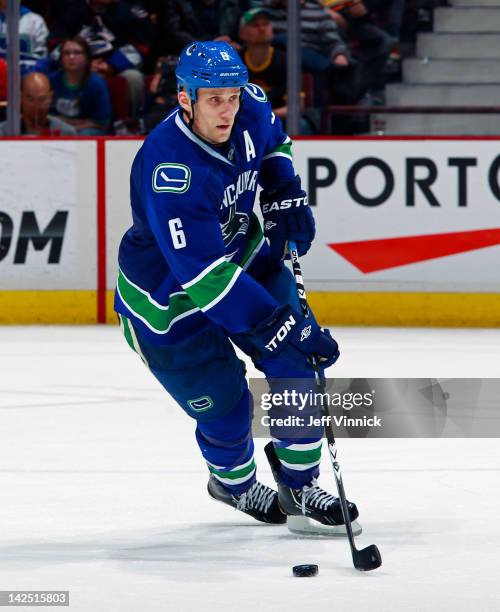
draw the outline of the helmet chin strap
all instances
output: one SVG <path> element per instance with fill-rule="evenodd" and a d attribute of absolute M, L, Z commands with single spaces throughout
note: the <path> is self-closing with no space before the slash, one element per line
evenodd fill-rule
<path fill-rule="evenodd" d="M 188 95 L 189 105 L 189 107 L 191 111 L 191 115 L 189 117 L 187 110 L 183 107 L 183 111 L 185 118 L 186 116 L 188 117 L 187 124 L 190 129 L 193 130 L 194 117 L 195 111 L 194 109 L 195 101 L 192 101 L 191 96 Z"/>
<path fill-rule="evenodd" d="M 240 115 L 243 103 L 243 97 L 244 87 L 240 88 L 239 101 L 239 108 L 237 113 L 236 114 L 234 123 L 233 128 L 234 130 L 234 127 L 239 118 L 239 114 Z"/>
<path fill-rule="evenodd" d="M 195 110 L 194 108 L 195 102 L 194 102 L 190 100 L 191 116 L 189 120 L 188 126 L 192 131 L 193 127 Z"/>

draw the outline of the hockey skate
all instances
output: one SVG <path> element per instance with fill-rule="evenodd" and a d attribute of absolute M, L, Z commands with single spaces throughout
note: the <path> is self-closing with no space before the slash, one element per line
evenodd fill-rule
<path fill-rule="evenodd" d="M 325 491 L 313 480 L 310 484 L 298 489 L 293 489 L 281 483 L 277 476 L 279 465 L 279 460 L 275 453 L 273 444 L 269 442 L 264 449 L 271 465 L 272 471 L 278 486 L 278 502 L 282 510 L 287 516 L 287 526 L 291 532 L 301 534 L 310 534 L 334 536 L 345 536 L 346 532 L 341 505 L 339 498 Z M 356 505 L 352 502 L 348 502 L 348 507 L 353 533 L 357 537 L 362 531 L 361 526 L 356 521 L 359 515 Z"/>
<path fill-rule="evenodd" d="M 282 512 L 278 502 L 278 493 L 260 482 L 256 481 L 249 490 L 240 495 L 233 495 L 213 476 L 211 476 L 207 487 L 209 495 L 214 499 L 230 506 L 247 514 L 257 520 L 265 523 L 276 524 L 282 524 L 286 523 L 287 519 L 286 515 Z"/>

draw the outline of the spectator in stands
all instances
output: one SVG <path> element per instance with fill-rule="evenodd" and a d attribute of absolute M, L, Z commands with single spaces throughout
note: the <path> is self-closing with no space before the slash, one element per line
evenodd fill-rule
<path fill-rule="evenodd" d="M 354 15 L 363 16 L 376 13 L 376 18 L 377 24 L 395 40 L 399 40 L 401 26 L 405 9 L 405 0 L 321 0 L 322 4 L 331 11 L 333 17 L 345 30 L 348 26 L 348 22 L 342 15 L 343 11 L 354 13 Z"/>
<path fill-rule="evenodd" d="M 55 19 L 51 29 L 50 43 L 53 47 L 64 39 L 79 35 L 87 40 L 91 49 L 92 59 L 92 70 L 104 77 L 120 75 L 128 81 L 131 114 L 135 116 L 143 101 L 144 87 L 144 77 L 141 70 L 145 58 L 149 52 L 153 33 L 153 25 L 146 10 L 139 3 L 130 4 L 113 0 L 80 0 L 69 5 L 65 11 Z"/>
<path fill-rule="evenodd" d="M 49 80 L 45 74 L 36 72 L 31 72 L 22 78 L 21 87 L 21 134 L 26 135 L 51 136 L 76 136 L 76 130 L 70 125 L 58 118 L 48 114 L 52 99 L 52 93 Z M 0 124 L 0 136 L 7 136 L 7 128 L 6 121 Z"/>
<path fill-rule="evenodd" d="M 254 8 L 246 11 L 241 18 L 239 36 L 244 44 L 241 55 L 248 69 L 250 82 L 260 86 L 265 92 L 272 106 L 273 112 L 285 122 L 288 113 L 286 88 L 287 84 L 287 63 L 285 51 L 276 48 L 271 44 L 273 39 L 273 27 L 270 17 L 269 11 L 264 8 Z M 312 133 L 312 125 L 304 115 L 301 120 L 301 133 Z M 301 99 L 304 100 L 304 95 L 301 91 Z"/>
<path fill-rule="evenodd" d="M 159 53 L 164 54 L 173 53 L 178 54 L 190 42 L 197 40 L 223 40 L 238 48 L 235 38 L 238 30 L 239 20 L 247 3 L 236 0 L 165 0 L 163 8 L 158 15 L 158 38 L 160 42 Z"/>
<path fill-rule="evenodd" d="M 285 51 L 275 48 L 272 44 L 274 33 L 269 11 L 264 8 L 253 8 L 245 12 L 241 19 L 239 38 L 245 44 L 240 52 L 249 72 L 249 81 L 261 87 L 265 92 L 272 106 L 274 113 L 283 120 L 286 116 L 287 111 L 286 102 L 286 87 L 287 63 Z"/>
<path fill-rule="evenodd" d="M 92 73 L 90 69 L 92 59 L 90 49 L 86 40 L 81 37 L 77 36 L 63 41 L 60 48 L 60 57 L 61 69 L 49 75 L 53 93 L 53 109 L 56 114 L 75 127 L 79 135 L 105 135 L 111 118 L 111 111 L 109 93 L 105 82 L 97 73 Z"/>
<path fill-rule="evenodd" d="M 36 68 L 37 62 L 47 56 L 47 39 L 49 31 L 45 22 L 42 16 L 29 10 L 26 6 L 21 5 L 20 10 L 19 28 L 20 42 L 20 61 L 22 73 L 24 74 Z M 6 14 L 8 0 L 0 0 L 0 57 L 6 58 L 7 45 L 6 38 L 7 33 Z"/>
<path fill-rule="evenodd" d="M 363 0 L 370 14 L 376 13 L 377 21 L 381 28 L 391 36 L 394 41 L 399 42 L 402 23 L 405 10 L 405 0 Z"/>
<path fill-rule="evenodd" d="M 300 14 L 301 26 L 302 70 L 316 74 L 315 84 L 319 85 L 316 98 L 319 105 L 327 101 L 321 98 L 321 92 L 328 91 L 338 103 L 352 103 L 357 100 L 359 89 L 359 70 L 352 58 L 350 47 L 336 23 L 331 17 L 329 11 L 316 0 L 300 0 L 301 4 Z M 275 33 L 274 42 L 277 46 L 286 46 L 287 16 L 287 0 L 254 0 L 254 6 L 269 9 Z"/>
<path fill-rule="evenodd" d="M 144 132 L 149 133 L 172 109 L 178 105 L 177 92 L 177 83 L 175 73 L 175 69 L 178 63 L 178 56 L 163 56 L 158 59 L 155 69 L 155 72 L 150 82 L 148 92 L 146 96 L 142 117 Z"/>
<path fill-rule="evenodd" d="M 246 7 L 246 3 L 235 0 L 191 0 L 197 16 L 202 24 L 205 31 L 205 35 L 209 38 L 215 38 L 234 44 L 234 40 L 237 35 L 239 20 L 243 11 Z"/>
<path fill-rule="evenodd" d="M 361 66 L 359 87 L 361 95 L 371 90 L 380 90 L 385 85 L 384 68 L 391 52 L 398 39 L 385 31 L 374 22 L 372 12 L 368 7 L 382 5 L 388 9 L 389 5 L 398 6 L 405 0 L 352 0 L 344 2 L 330 2 L 333 18 L 345 31 L 350 40 L 358 43 L 358 54 Z"/>

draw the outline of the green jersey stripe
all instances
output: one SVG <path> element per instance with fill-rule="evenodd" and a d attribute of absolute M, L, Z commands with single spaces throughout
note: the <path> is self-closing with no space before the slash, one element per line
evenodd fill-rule
<path fill-rule="evenodd" d="M 255 462 L 252 457 L 252 460 L 243 467 L 238 469 L 230 470 L 224 470 L 216 469 L 209 464 L 208 467 L 210 472 L 214 475 L 225 480 L 234 481 L 235 479 L 239 479 L 248 477 L 256 468 Z"/>
<path fill-rule="evenodd" d="M 248 241 L 245 250 L 242 255 L 241 260 L 239 265 L 246 271 L 256 256 L 263 244 L 265 240 L 260 223 L 255 213 L 252 213 L 248 235 Z"/>
<path fill-rule="evenodd" d="M 288 448 L 276 448 L 276 453 L 279 459 L 291 464 L 304 464 L 318 461 L 321 457 L 321 447 L 309 450 L 291 450 Z"/>
<path fill-rule="evenodd" d="M 224 256 L 211 264 L 194 278 L 183 286 L 186 290 L 170 294 L 168 305 L 159 304 L 150 294 L 127 278 L 123 271 L 119 270 L 117 289 L 118 294 L 131 313 L 140 320 L 153 332 L 159 334 L 166 334 L 176 322 L 201 310 L 205 312 L 217 304 L 228 293 L 242 271 L 248 268 L 262 247 L 265 241 L 260 223 L 256 215 L 252 214 L 247 238 L 247 242 L 239 264 L 227 262 Z"/>
<path fill-rule="evenodd" d="M 161 310 L 168 310 L 170 305 L 164 305 L 154 300 L 150 293 L 145 290 L 131 281 L 123 272 L 124 271 L 119 270 L 119 273 L 127 283 L 129 285 L 134 288 L 140 293 L 145 296 L 150 303 Z M 186 293 L 183 291 L 170 294 L 170 297 L 177 295 L 183 295 Z"/>
<path fill-rule="evenodd" d="M 130 311 L 152 331 L 161 334 L 166 334 L 175 322 L 189 315 L 199 311 L 186 292 L 177 292 L 169 296 L 169 306 L 158 305 L 144 290 L 141 290 L 127 279 L 121 270 L 119 270 L 117 286 L 117 290 L 120 297 Z"/>
<path fill-rule="evenodd" d="M 183 286 L 186 290 L 193 303 L 197 305 L 202 311 L 208 310 L 221 300 L 229 291 L 237 279 L 242 270 L 238 265 L 224 260 L 214 267 L 193 284 L 189 283 Z"/>
<path fill-rule="evenodd" d="M 208 274 L 222 263 L 226 262 L 226 258 L 223 256 L 218 259 L 214 261 L 205 268 L 195 277 L 181 286 L 186 290 L 197 283 L 201 280 Z"/>
<path fill-rule="evenodd" d="M 287 139 L 285 142 L 279 145 L 262 158 L 264 160 L 269 159 L 273 157 L 281 156 L 286 157 L 292 160 L 292 143 L 290 139 Z"/>
<path fill-rule="evenodd" d="M 235 283 L 237 279 L 242 272 L 243 271 L 241 267 L 237 266 L 233 275 L 229 282 L 223 291 L 218 295 L 209 303 L 201 308 L 202 311 L 205 312 L 216 305 L 218 303 L 227 295 Z"/>
<path fill-rule="evenodd" d="M 214 477 L 222 483 L 228 485 L 239 485 L 250 480 L 254 476 L 255 472 L 255 469 L 247 475 L 241 478 L 235 479 L 224 478 L 214 473 Z"/>
<path fill-rule="evenodd" d="M 263 160 L 266 160 L 277 157 L 283 157 L 291 161 L 293 161 L 293 160 L 292 156 L 287 154 L 283 152 L 274 152 L 270 154 L 263 158 Z"/>
<path fill-rule="evenodd" d="M 142 351 L 134 329 L 131 321 L 127 318 L 125 318 L 125 325 L 127 326 L 130 333 L 134 349 L 141 358 L 145 365 L 149 367 L 146 359 Z"/>
<path fill-rule="evenodd" d="M 289 463 L 285 461 L 281 460 L 280 459 L 281 464 L 285 467 L 298 471 L 305 471 L 312 468 L 317 466 L 320 464 L 321 460 L 319 460 L 315 462 L 300 464 L 294 463 Z"/>
<path fill-rule="evenodd" d="M 130 331 L 130 330 L 127 324 L 128 320 L 120 314 L 118 314 L 119 319 L 120 323 L 120 326 L 124 334 L 126 340 L 131 349 L 136 352 Z"/>

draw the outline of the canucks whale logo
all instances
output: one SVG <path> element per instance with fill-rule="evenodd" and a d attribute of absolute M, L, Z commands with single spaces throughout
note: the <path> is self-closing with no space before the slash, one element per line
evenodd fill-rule
<path fill-rule="evenodd" d="M 236 238 L 240 234 L 244 235 L 247 233 L 249 226 L 249 214 L 237 212 L 234 206 L 229 209 L 229 216 L 228 221 L 221 225 L 222 235 L 224 244 L 227 248 Z"/>

